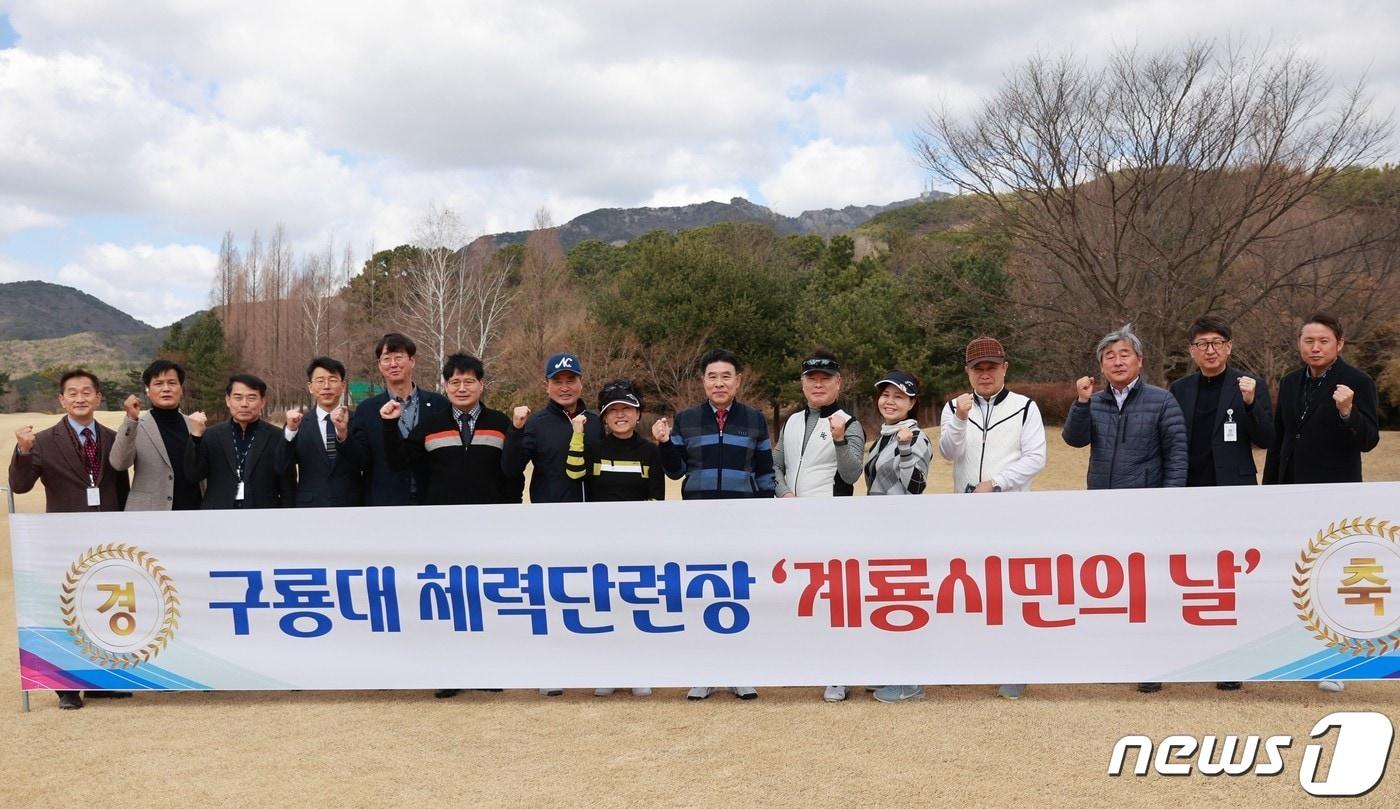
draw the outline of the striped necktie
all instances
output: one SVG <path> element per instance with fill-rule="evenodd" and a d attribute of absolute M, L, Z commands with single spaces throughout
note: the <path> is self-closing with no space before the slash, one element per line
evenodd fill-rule
<path fill-rule="evenodd" d="M 336 432 L 331 415 L 327 414 L 324 419 L 324 440 L 326 452 L 329 459 L 333 462 L 336 460 L 338 445 Z"/>

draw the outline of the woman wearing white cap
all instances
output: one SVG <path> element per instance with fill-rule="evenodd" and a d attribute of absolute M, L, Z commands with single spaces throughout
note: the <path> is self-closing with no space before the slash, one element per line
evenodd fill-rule
<path fill-rule="evenodd" d="M 912 374 L 898 370 L 890 370 L 876 383 L 877 409 L 883 419 L 879 436 L 870 448 L 865 466 L 865 476 L 869 495 L 921 494 L 926 487 L 927 473 L 932 454 L 932 445 L 926 433 L 920 430 L 916 419 L 918 403 L 918 381 Z M 924 697 L 924 687 L 920 685 L 888 685 L 875 689 L 874 696 L 878 701 L 891 703 Z"/>
<path fill-rule="evenodd" d="M 601 438 L 585 437 L 586 414 L 582 413 L 571 419 L 573 430 L 566 465 L 568 477 L 585 483 L 587 502 L 665 500 L 665 474 L 657 445 L 638 434 L 636 428 L 641 413 L 641 400 L 629 380 L 615 380 L 604 385 L 600 391 L 598 412 L 605 428 Z M 650 696 L 650 687 L 632 687 L 633 696 Z M 595 688 L 595 696 L 608 696 L 614 693 L 614 688 Z"/>

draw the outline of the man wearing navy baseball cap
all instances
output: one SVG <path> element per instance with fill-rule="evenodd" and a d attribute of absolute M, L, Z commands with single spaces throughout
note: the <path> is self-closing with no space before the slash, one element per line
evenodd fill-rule
<path fill-rule="evenodd" d="M 552 355 L 546 362 L 544 369 L 544 383 L 549 402 L 539 413 L 532 413 L 528 406 L 516 406 L 512 415 L 513 428 L 507 438 L 502 465 L 508 475 L 522 474 L 527 464 L 534 463 L 529 492 L 531 503 L 581 502 L 584 498 L 584 483 L 568 476 L 566 466 L 569 443 L 573 432 L 571 420 L 582 412 L 586 417 L 586 433 L 601 438 L 600 421 L 596 413 L 585 409 L 581 401 L 583 368 L 577 355 L 565 352 Z"/>
<path fill-rule="evenodd" d="M 581 414 L 585 416 L 585 440 L 595 442 L 602 437 L 601 422 L 596 412 L 585 409 L 581 399 L 583 368 L 579 358 L 571 353 L 563 352 L 550 356 L 544 366 L 544 384 L 549 403 L 539 412 L 533 414 L 528 406 L 515 406 L 512 416 L 512 427 L 505 442 L 502 467 L 507 476 L 522 475 L 527 464 L 533 464 L 529 493 L 530 503 L 583 502 L 585 493 L 584 480 L 569 477 L 568 454 L 573 431 L 572 419 Z M 542 688 L 541 693 L 547 696 L 558 696 L 564 692 L 559 688 Z M 581 464 L 574 469 L 576 474 L 584 471 Z"/>

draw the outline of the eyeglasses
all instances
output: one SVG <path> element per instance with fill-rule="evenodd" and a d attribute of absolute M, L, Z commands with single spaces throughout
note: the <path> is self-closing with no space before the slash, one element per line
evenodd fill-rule
<path fill-rule="evenodd" d="M 1220 351 L 1228 342 L 1227 340 L 1200 340 L 1190 343 L 1190 347 L 1195 350 L 1203 353 L 1209 351 Z"/>

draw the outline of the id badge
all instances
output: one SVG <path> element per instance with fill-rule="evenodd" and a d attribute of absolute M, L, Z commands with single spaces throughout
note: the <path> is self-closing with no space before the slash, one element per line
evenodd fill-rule
<path fill-rule="evenodd" d="M 1237 442 L 1237 424 L 1233 422 L 1228 422 L 1223 425 L 1224 430 L 1223 435 L 1223 440 L 1226 442 Z"/>
<path fill-rule="evenodd" d="M 88 507 L 100 507 L 101 503 L 101 496 L 99 488 L 95 486 L 90 486 L 86 488 L 86 501 Z"/>
<path fill-rule="evenodd" d="M 239 481 L 236 491 L 235 498 L 233 498 L 237 501 L 242 501 L 244 498 L 244 482 Z"/>

